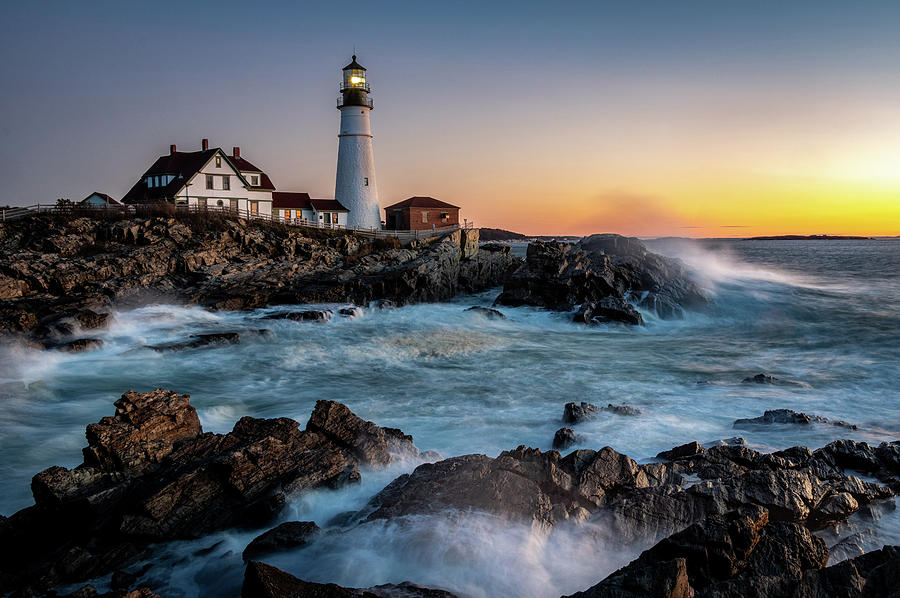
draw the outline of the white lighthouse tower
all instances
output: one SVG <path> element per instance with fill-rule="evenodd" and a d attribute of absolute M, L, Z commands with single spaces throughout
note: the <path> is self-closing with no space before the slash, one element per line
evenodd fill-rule
<path fill-rule="evenodd" d="M 343 68 L 343 79 L 340 89 L 341 95 L 338 99 L 337 106 L 341 113 L 335 193 L 335 199 L 349 210 L 348 226 L 381 229 L 381 217 L 376 184 L 371 130 L 369 116 L 374 104 L 368 96 L 370 89 L 366 77 L 366 69 L 357 63 L 355 54 L 351 63 Z"/>

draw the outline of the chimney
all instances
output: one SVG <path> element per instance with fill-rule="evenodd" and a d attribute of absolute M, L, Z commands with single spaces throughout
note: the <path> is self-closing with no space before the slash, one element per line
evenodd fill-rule
<path fill-rule="evenodd" d="M 209 149 L 209 140 L 205 138 L 203 139 L 202 140 L 202 150 L 205 151 Z"/>
<path fill-rule="evenodd" d="M 240 158 L 240 148 L 236 146 L 234 147 L 233 148 L 233 157 L 236 158 Z"/>
<path fill-rule="evenodd" d="M 170 147 L 170 155 L 174 155 L 176 152 L 176 146 L 175 144 L 171 144 Z"/>

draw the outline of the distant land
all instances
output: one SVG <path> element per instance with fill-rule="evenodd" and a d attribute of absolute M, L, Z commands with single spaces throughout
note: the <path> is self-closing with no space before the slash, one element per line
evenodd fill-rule
<path fill-rule="evenodd" d="M 871 240 L 873 237 L 857 236 L 823 235 L 778 235 L 776 236 L 760 236 L 747 238 L 744 240 L 827 240 Z"/>
<path fill-rule="evenodd" d="M 576 235 L 527 235 L 502 229 L 492 228 L 480 228 L 480 241 L 536 241 L 579 239 L 583 237 Z"/>

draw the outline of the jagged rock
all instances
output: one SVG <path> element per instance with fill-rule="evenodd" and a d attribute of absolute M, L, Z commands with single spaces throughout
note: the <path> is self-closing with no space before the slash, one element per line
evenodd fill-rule
<path fill-rule="evenodd" d="M 697 442 L 693 442 L 678 446 L 670 450 L 661 452 L 655 458 L 664 459 L 671 461 L 687 458 L 691 458 L 705 453 L 706 449 Z"/>
<path fill-rule="evenodd" d="M 900 546 L 885 546 L 881 549 L 870 552 L 825 568 L 805 571 L 796 594 L 802 598 L 815 597 L 866 598 L 887 597 L 896 598 L 900 593 Z"/>
<path fill-rule="evenodd" d="M 768 410 L 760 417 L 735 420 L 733 427 L 738 428 L 758 425 L 781 424 L 799 424 L 803 425 L 810 424 L 814 422 L 835 425 L 855 430 L 859 428 L 856 426 L 843 421 L 836 421 L 816 415 L 809 415 L 788 409 L 777 409 L 775 410 Z"/>
<path fill-rule="evenodd" d="M 639 311 L 623 299 L 615 297 L 605 297 L 599 301 L 584 303 L 573 317 L 573 322 L 579 323 L 598 324 L 609 322 L 616 322 L 634 325 L 643 325 L 643 318 Z"/>
<path fill-rule="evenodd" d="M 293 521 L 283 523 L 257 537 L 249 543 L 242 553 L 242 557 L 244 561 L 255 559 L 263 555 L 305 545 L 321 533 L 321 529 L 313 522 L 305 522 Z"/>
<path fill-rule="evenodd" d="M 338 313 L 342 316 L 352 318 L 358 318 L 363 316 L 364 312 L 363 308 L 356 306 L 352 306 L 339 309 Z"/>
<path fill-rule="evenodd" d="M 691 279 L 685 267 L 678 261 L 651 253 L 638 240 L 614 235 L 592 235 L 573 245 L 554 241 L 529 243 L 525 263 L 510 276 L 495 304 L 504 305 L 533 305 L 561 311 L 571 311 L 574 306 L 601 302 L 606 298 L 622 300 L 629 294 L 642 297 L 641 307 L 655 311 L 662 318 L 680 317 L 683 309 L 697 308 L 708 304 L 709 298 Z M 634 313 L 619 302 L 604 304 L 611 310 L 607 316 L 624 317 L 632 322 L 635 318 Z"/>
<path fill-rule="evenodd" d="M 75 316 L 82 329 L 96 329 L 105 327 L 111 314 L 105 313 L 98 313 L 90 309 L 86 309 L 78 312 Z"/>
<path fill-rule="evenodd" d="M 305 431 L 289 418 L 270 419 L 242 418 L 227 435 L 203 433 L 188 396 L 161 389 L 144 394 L 131 391 L 116 402 L 116 414 L 88 427 L 84 463 L 72 470 L 56 466 L 37 474 L 31 482 L 36 504 L 0 522 L 0 594 L 38 579 L 46 585 L 88 579 L 127 565 L 140 557 L 148 543 L 197 536 L 235 525 L 261 525 L 271 520 L 290 496 L 311 488 L 337 486 L 359 480 L 359 465 L 381 466 L 400 456 L 418 455 L 409 435 L 362 420 L 340 404 L 319 400 Z"/>
<path fill-rule="evenodd" d="M 617 571 L 595 586 L 570 598 L 661 596 L 689 597 L 694 596 L 773 596 L 790 595 L 790 591 L 797 586 L 805 572 L 823 567 L 829 555 L 823 541 L 798 524 L 770 523 L 768 511 L 759 507 L 746 507 L 726 514 L 708 516 L 704 520 L 670 536 L 644 552 L 627 566 Z"/>
<path fill-rule="evenodd" d="M 451 598 L 455 598 L 453 594 L 442 590 L 426 588 L 409 582 L 382 585 L 363 589 L 342 587 L 335 584 L 322 584 L 304 581 L 270 565 L 256 561 L 252 561 L 247 565 L 241 594 L 242 598 Z"/>
<path fill-rule="evenodd" d="M 751 377 L 747 377 L 742 380 L 742 383 L 772 384 L 775 384 L 779 379 L 773 376 L 762 373 L 756 375 Z"/>
<path fill-rule="evenodd" d="M 222 333 L 211 333 L 190 335 L 189 340 L 185 341 L 166 343 L 148 346 L 155 351 L 180 351 L 203 347 L 212 346 L 238 344 L 240 343 L 240 335 L 236 332 L 226 332 Z"/>
<path fill-rule="evenodd" d="M 617 405 L 609 404 L 605 407 L 600 407 L 586 402 L 576 403 L 572 402 L 565 404 L 564 408 L 563 421 L 567 423 L 576 423 L 580 421 L 592 419 L 597 416 L 600 412 L 608 412 L 625 416 L 636 416 L 642 413 L 641 409 L 626 405 Z"/>
<path fill-rule="evenodd" d="M 554 436 L 552 447 L 555 449 L 560 450 L 566 450 L 580 440 L 576 435 L 572 429 L 563 427 L 557 430 Z"/>
<path fill-rule="evenodd" d="M 488 319 L 505 319 L 506 317 L 503 313 L 498 310 L 492 308 L 488 308 L 479 306 L 475 306 L 465 309 L 466 312 L 472 312 L 487 318 Z"/>
<path fill-rule="evenodd" d="M 563 421 L 567 423 L 576 423 L 583 420 L 592 418 L 599 412 L 600 408 L 592 404 L 584 402 L 578 403 L 571 402 L 565 404 L 564 408 Z"/>

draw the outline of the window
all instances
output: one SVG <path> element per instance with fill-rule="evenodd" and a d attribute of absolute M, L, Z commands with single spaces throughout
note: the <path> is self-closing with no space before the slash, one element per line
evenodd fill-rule
<path fill-rule="evenodd" d="M 259 202 L 257 201 L 250 201 L 250 213 L 253 215 L 257 215 L 259 212 Z"/>
<path fill-rule="evenodd" d="M 445 212 L 441 212 L 440 216 L 442 220 L 446 220 L 449 219 L 449 213 Z"/>
<path fill-rule="evenodd" d="M 239 206 L 238 201 L 237 199 L 231 199 L 230 202 L 230 208 L 233 210 L 237 210 Z"/>
<path fill-rule="evenodd" d="M 215 166 L 220 169 L 222 161 L 221 160 L 221 155 L 216 155 L 215 160 Z"/>
<path fill-rule="evenodd" d="M 225 190 L 230 190 L 230 176 L 228 175 L 223 175 L 222 180 L 222 189 Z"/>
<path fill-rule="evenodd" d="M 423 211 L 422 213 L 421 211 L 422 221 L 423 223 L 427 223 L 428 221 L 428 213 L 427 211 Z"/>
<path fill-rule="evenodd" d="M 207 206 L 207 200 L 208 199 L 200 197 L 202 198 L 198 198 L 198 205 L 203 208 L 206 208 Z"/>
<path fill-rule="evenodd" d="M 206 175 L 206 189 L 214 189 L 214 179 L 213 175 Z"/>
<path fill-rule="evenodd" d="M 223 200 L 219 199 L 216 204 L 219 207 L 223 207 L 224 205 L 224 204 Z"/>
<path fill-rule="evenodd" d="M 369 181 L 368 177 L 364 177 L 364 186 L 368 186 L 369 185 Z"/>
<path fill-rule="evenodd" d="M 152 176 L 148 176 L 146 179 L 146 184 L 148 188 L 153 187 L 153 178 Z"/>
<path fill-rule="evenodd" d="M 250 177 L 251 181 L 250 181 L 252 186 L 258 186 L 259 184 L 259 176 L 257 175 L 253 175 Z"/>

